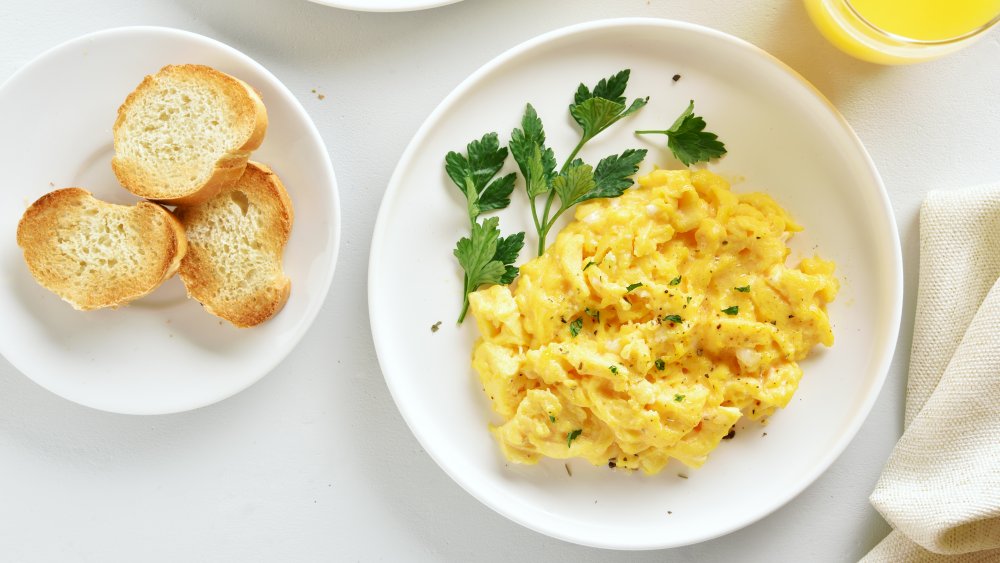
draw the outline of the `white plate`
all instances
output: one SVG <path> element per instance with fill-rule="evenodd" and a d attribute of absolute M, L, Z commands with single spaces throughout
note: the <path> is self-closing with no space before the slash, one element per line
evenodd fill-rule
<path fill-rule="evenodd" d="M 401 12 L 423 10 L 460 2 L 462 0 L 309 0 L 316 3 L 338 8 L 358 11 L 379 12 Z"/>
<path fill-rule="evenodd" d="M 4 189 L 0 191 L 0 262 L 3 272 L 0 288 L 0 352 L 19 370 L 45 388 L 72 401 L 106 411 L 135 414 L 159 414 L 189 410 L 227 398 L 259 380 L 289 353 L 311 324 L 324 300 L 333 274 L 339 242 L 339 206 L 334 173 L 322 139 L 297 99 L 266 69 L 239 51 L 206 37 L 168 28 L 134 27 L 107 30 L 80 37 L 49 50 L 13 75 L 0 90 L 0 155 L 4 155 Z M 251 158 L 273 166 L 289 192 L 295 209 L 295 221 L 283 264 L 293 286 L 287 305 L 276 317 L 254 329 L 239 330 L 203 311 L 197 302 L 186 298 L 181 281 L 175 276 L 152 294 L 121 309 L 81 313 L 35 283 L 15 242 L 16 226 L 26 206 L 45 193 L 59 187 L 80 186 L 90 190 L 99 198 L 123 204 L 138 201 L 118 184 L 111 170 L 112 128 L 119 105 L 144 77 L 171 63 L 204 63 L 243 79 L 261 92 L 270 120 L 265 142 Z"/>
<path fill-rule="evenodd" d="M 728 35 L 695 25 L 654 19 L 625 19 L 588 23 L 554 31 L 516 47 L 484 66 L 449 95 L 422 126 L 402 157 L 388 187 L 375 228 L 369 272 L 369 305 L 374 340 L 385 379 L 400 411 L 424 448 L 455 481 L 490 507 L 527 527 L 572 542 L 604 548 L 645 549 L 684 545 L 716 537 L 752 523 L 793 498 L 825 470 L 853 438 L 881 389 L 893 352 L 901 314 L 902 272 L 898 237 L 888 197 L 866 151 L 837 110 L 797 74 L 760 49 Z M 843 288 L 830 310 L 838 343 L 830 350 L 818 350 L 803 365 L 806 374 L 791 405 L 771 418 L 764 437 L 760 428 L 738 432 L 736 438 L 721 445 L 701 470 L 686 470 L 675 461 L 656 477 L 613 471 L 574 459 L 570 478 L 561 461 L 548 460 L 534 467 L 505 463 L 486 425 L 496 421 L 469 362 L 477 331 L 471 318 L 460 329 L 454 324 L 461 300 L 461 273 L 451 253 L 455 243 L 469 228 L 462 197 L 443 172 L 444 155 L 489 131 L 499 131 L 505 141 L 518 123 L 525 103 L 532 102 L 545 122 L 550 146 L 564 159 L 579 135 L 566 110 L 579 81 L 590 84 L 623 68 L 632 68 L 628 97 L 651 95 L 650 104 L 635 116 L 612 127 L 587 146 L 582 157 L 592 159 L 631 147 L 651 148 L 640 174 L 656 163 L 671 164 L 661 139 L 635 139 L 633 129 L 667 128 L 691 98 L 730 153 L 709 168 L 740 180 L 735 191 L 764 190 L 787 208 L 807 229 L 794 239 L 793 251 L 812 254 L 814 247 L 837 262 Z M 500 213 L 503 232 L 528 231 L 526 250 L 536 245 L 526 198 L 519 182 L 511 207 Z"/>

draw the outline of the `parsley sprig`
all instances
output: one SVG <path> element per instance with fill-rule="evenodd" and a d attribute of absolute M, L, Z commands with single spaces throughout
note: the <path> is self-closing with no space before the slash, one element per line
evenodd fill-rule
<path fill-rule="evenodd" d="M 527 105 L 519 127 L 513 130 L 508 148 L 500 146 L 497 133 L 489 133 L 467 145 L 465 154 L 453 151 L 446 154 L 445 165 L 447 174 L 464 195 L 470 224 L 470 236 L 459 239 L 454 253 L 464 271 L 463 307 L 457 322 L 463 322 L 469 306 L 469 294 L 485 284 L 510 284 L 520 272 L 514 264 L 524 244 L 524 232 L 501 238 L 498 219 L 493 217 L 478 221 L 482 213 L 507 208 L 516 180 L 516 172 L 498 177 L 509 153 L 513 156 L 524 178 L 535 229 L 538 234 L 538 256 L 544 253 L 547 235 L 560 216 L 573 206 L 591 199 L 619 197 L 634 184 L 633 177 L 648 152 L 644 149 L 631 149 L 605 157 L 594 167 L 577 157 L 585 144 L 619 121 L 636 112 L 647 104 L 649 97 L 635 99 L 629 104 L 625 94 L 631 70 L 626 69 L 599 81 L 592 89 L 580 83 L 568 110 L 580 129 L 580 139 L 558 171 L 554 151 L 545 145 L 546 137 L 542 122 L 533 106 Z M 694 113 L 694 101 L 685 110 L 667 130 L 639 130 L 635 134 L 663 134 L 667 136 L 667 146 L 685 166 L 725 155 L 725 146 L 714 133 L 705 131 L 705 120 Z M 540 214 L 536 199 L 544 195 L 546 199 Z M 723 312 L 734 315 L 738 309 L 732 306 Z M 669 285 L 679 285 L 681 277 L 677 276 Z M 642 285 L 633 283 L 629 291 Z"/>
<path fill-rule="evenodd" d="M 509 204 L 516 177 L 513 173 L 494 179 L 503 166 L 508 154 L 507 148 L 500 146 L 496 133 L 490 133 L 468 144 L 464 155 L 453 151 L 448 153 L 445 160 L 446 173 L 464 194 L 471 228 L 470 236 L 461 238 L 453 252 L 464 271 L 463 304 L 458 323 L 463 322 L 469 306 L 469 294 L 485 284 L 510 284 L 520 271 L 513 264 L 524 244 L 524 231 L 504 238 L 500 236 L 499 218 L 489 217 L 480 223 L 477 218 L 484 212 L 506 208 Z"/>
<path fill-rule="evenodd" d="M 618 197 L 634 184 L 632 178 L 648 151 L 641 149 L 629 149 L 618 155 L 611 155 L 599 161 L 596 168 L 576 157 L 585 144 L 612 125 L 642 108 L 649 98 L 634 99 L 629 105 L 624 94 L 631 70 L 625 69 L 601 81 L 591 89 L 581 83 L 569 108 L 570 113 L 581 129 L 581 138 L 557 173 L 554 151 L 545 146 L 545 134 L 542 122 L 533 106 L 527 105 L 519 128 L 512 132 L 510 150 L 524 177 L 535 228 L 539 236 L 538 255 L 544 254 L 547 235 L 558 218 L 568 209 L 589 199 Z M 547 195 L 543 211 L 539 214 L 536 197 Z M 557 195 L 559 200 L 558 208 L 554 206 Z"/>
<path fill-rule="evenodd" d="M 704 131 L 706 124 L 702 117 L 694 114 L 694 101 L 692 100 L 684 111 L 675 121 L 669 129 L 663 130 L 639 130 L 634 132 L 639 135 L 648 134 L 662 134 L 667 136 L 667 146 L 677 159 L 686 166 L 720 157 L 727 153 L 725 146 L 714 133 Z"/>

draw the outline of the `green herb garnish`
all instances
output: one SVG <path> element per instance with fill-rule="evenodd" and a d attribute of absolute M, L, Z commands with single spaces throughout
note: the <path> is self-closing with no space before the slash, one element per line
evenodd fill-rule
<path fill-rule="evenodd" d="M 569 326 L 572 337 L 576 337 L 581 330 L 583 325 L 583 321 L 582 316 L 572 321 Z"/>
<path fill-rule="evenodd" d="M 570 160 L 575 157 L 585 143 L 621 119 L 641 109 L 648 101 L 648 97 L 633 100 L 631 104 L 626 106 L 627 99 L 624 95 L 630 75 L 630 69 L 625 69 L 606 79 L 602 79 L 591 91 L 581 82 L 574 97 L 574 103 L 570 105 L 569 110 L 574 119 L 581 127 L 583 133 L 581 140 L 570 156 Z"/>
<path fill-rule="evenodd" d="M 628 293 L 638 288 L 643 286 L 643 282 L 638 282 L 631 284 L 626 287 L 626 293 Z"/>
<path fill-rule="evenodd" d="M 465 155 L 452 151 L 446 155 L 445 166 L 448 175 L 466 197 L 470 222 L 474 223 L 480 214 L 487 211 L 506 208 L 509 204 L 516 177 L 514 172 L 493 180 L 503 166 L 508 154 L 507 148 L 500 146 L 496 133 L 486 133 L 481 139 L 470 142 L 466 147 L 467 151 Z"/>
<path fill-rule="evenodd" d="M 588 307 L 585 308 L 585 313 L 590 316 L 596 321 L 599 321 L 600 317 L 600 311 L 598 310 L 593 310 Z"/>
<path fill-rule="evenodd" d="M 682 323 L 683 321 L 682 317 L 676 314 L 672 314 L 674 315 L 668 315 L 663 318 L 666 322 L 667 321 L 675 323 Z"/>
<path fill-rule="evenodd" d="M 584 267 L 582 271 L 586 271 L 589 267 L 596 265 L 597 264 L 593 261 L 589 261 Z"/>
<path fill-rule="evenodd" d="M 612 366 L 609 366 L 609 371 L 610 369 L 611 373 L 617 375 L 619 370 L 618 371 L 618 367 L 614 365 L 610 365 Z"/>
<path fill-rule="evenodd" d="M 681 402 L 685 399 L 685 395 L 677 394 L 675 394 L 674 398 L 675 402 Z"/>
<path fill-rule="evenodd" d="M 552 415 L 550 414 L 549 416 L 550 422 L 554 423 L 556 422 L 556 418 Z"/>
<path fill-rule="evenodd" d="M 567 439 L 567 448 L 571 447 L 572 442 L 582 434 L 582 429 L 575 429 L 568 434 Z"/>
<path fill-rule="evenodd" d="M 668 285 L 673 286 L 679 285 L 682 279 L 682 275 L 678 275 L 678 276 L 674 278 L 668 282 Z"/>
<path fill-rule="evenodd" d="M 737 306 L 732 306 L 722 310 L 722 312 L 728 315 L 737 315 L 739 311 L 739 307 Z"/>
<path fill-rule="evenodd" d="M 665 368 L 665 363 L 663 359 L 661 358 L 657 358 L 654 362 L 655 366 L 659 371 L 663 371 Z"/>
<path fill-rule="evenodd" d="M 468 295 L 484 284 L 510 284 L 518 274 L 518 267 L 512 266 L 524 244 L 524 232 L 518 233 L 505 238 L 500 236 L 499 219 L 494 217 L 486 219 L 480 224 L 477 220 L 482 213 L 508 207 L 516 176 L 513 173 L 494 179 L 504 165 L 508 152 L 506 148 L 500 147 L 496 133 L 488 133 L 478 140 L 473 141 L 467 145 L 465 155 L 452 151 L 445 156 L 445 168 L 448 175 L 465 196 L 467 211 L 471 227 L 470 237 L 463 237 L 458 241 L 454 254 L 465 272 L 464 277 L 463 304 L 458 323 L 463 321 L 468 309 Z"/>
<path fill-rule="evenodd" d="M 686 166 L 720 157 L 726 154 L 726 148 L 715 133 L 704 131 L 706 124 L 704 119 L 694 113 L 694 103 L 692 99 L 687 107 L 668 130 L 643 130 L 635 131 L 637 135 L 650 134 L 662 134 L 667 136 L 667 146 L 676 158 Z"/>
<path fill-rule="evenodd" d="M 533 106 L 527 105 L 519 128 L 512 132 L 510 147 L 513 156 L 525 178 L 525 185 L 531 206 L 533 222 L 539 236 L 538 255 L 544 254 L 546 236 L 560 215 L 576 204 L 595 198 L 617 197 L 634 184 L 631 176 L 635 174 L 647 151 L 630 149 L 621 154 L 604 157 L 595 168 L 575 157 L 585 144 L 613 124 L 643 107 L 649 98 L 636 99 L 628 106 L 624 93 L 631 72 L 627 69 L 599 82 L 592 90 L 581 83 L 568 110 L 581 129 L 581 139 L 557 173 L 554 152 L 545 146 L 545 135 L 542 122 Z M 539 214 L 535 199 L 546 193 L 547 197 L 543 212 Z M 553 208 L 557 195 L 559 199 L 559 207 Z"/>
<path fill-rule="evenodd" d="M 735 291 L 746 293 L 750 291 L 750 285 L 746 285 L 746 286 L 739 287 L 735 287 Z"/>

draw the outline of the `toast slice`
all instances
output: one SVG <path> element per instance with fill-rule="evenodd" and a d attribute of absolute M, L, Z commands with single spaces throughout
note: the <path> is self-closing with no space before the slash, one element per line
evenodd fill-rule
<path fill-rule="evenodd" d="M 234 184 L 242 175 L 251 152 L 259 147 L 264 138 L 268 121 L 265 107 L 258 93 L 243 81 L 209 67 L 198 65 L 168 65 L 155 74 L 145 78 L 120 107 L 113 130 L 115 155 L 111 165 L 120 183 L 135 195 L 170 205 L 194 205 L 208 200 L 221 190 Z"/>
<path fill-rule="evenodd" d="M 177 271 L 187 248 L 183 227 L 166 209 L 149 202 L 140 202 L 133 206 L 112 204 L 95 199 L 88 191 L 78 188 L 65 188 L 48 193 L 28 207 L 18 225 L 17 240 L 32 275 L 44 287 L 55 293 L 78 310 L 88 310 L 106 307 L 117 307 L 151 292 Z"/>
<path fill-rule="evenodd" d="M 197 300 L 210 312 L 241 328 L 255 326 L 274 316 L 284 305 L 290 293 L 290 281 L 281 268 L 283 253 L 291 231 L 294 215 L 290 198 L 278 177 L 267 166 L 251 161 L 237 183 L 201 205 L 177 208 L 176 215 L 184 226 L 189 242 L 189 251 L 181 263 L 180 274 L 189 296 Z"/>

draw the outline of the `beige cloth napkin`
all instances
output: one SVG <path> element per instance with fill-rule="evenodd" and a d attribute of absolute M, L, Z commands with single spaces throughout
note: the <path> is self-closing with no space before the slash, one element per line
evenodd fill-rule
<path fill-rule="evenodd" d="M 862 562 L 1000 562 L 1000 281 L 1000 186 L 975 188 L 954 192 L 930 192 L 921 209 L 919 286 L 906 401 L 904 434 L 894 449 L 869 500 L 895 530 L 864 558 Z"/>

